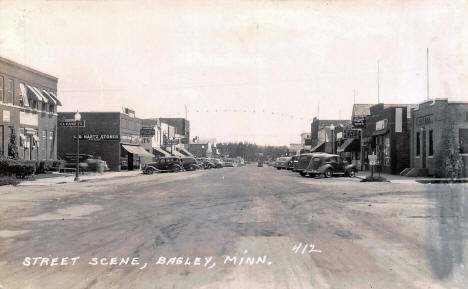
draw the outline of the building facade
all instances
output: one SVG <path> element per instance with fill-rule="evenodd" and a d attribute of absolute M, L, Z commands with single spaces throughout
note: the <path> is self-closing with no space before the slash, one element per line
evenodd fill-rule
<path fill-rule="evenodd" d="M 412 118 L 411 125 L 412 129 L 411 142 L 411 167 L 421 170 L 421 174 L 444 177 L 447 169 L 446 160 L 448 152 L 456 152 L 461 155 L 463 162 L 462 177 L 468 176 L 468 102 L 450 102 L 446 99 L 436 99 L 421 103 L 418 108 L 412 110 Z"/>
<path fill-rule="evenodd" d="M 13 134 L 15 135 L 19 159 L 28 160 L 57 160 L 57 106 L 62 105 L 57 96 L 57 88 L 58 78 L 4 58 L 0 58 L 0 156 L 9 157 L 8 146 L 10 142 Z"/>
<path fill-rule="evenodd" d="M 83 126 L 79 128 L 80 154 L 88 154 L 106 161 L 109 169 L 113 171 L 128 170 L 139 168 L 142 159 L 151 160 L 154 156 L 143 147 L 142 126 L 142 120 L 135 117 L 134 114 L 127 114 L 119 112 L 80 112 Z M 71 155 L 76 154 L 76 127 L 73 122 L 75 112 L 60 112 L 58 115 L 58 155 L 64 159 Z"/>
<path fill-rule="evenodd" d="M 321 120 L 315 117 L 311 125 L 311 138 L 310 136 L 312 147 L 311 152 L 316 152 L 337 153 L 337 149 L 339 144 L 338 139 L 339 136 L 342 135 L 344 130 L 350 128 L 351 124 L 351 120 Z"/>
<path fill-rule="evenodd" d="M 182 145 L 180 147 L 187 149 L 189 148 L 190 136 L 190 123 L 187 119 L 183 118 L 159 118 L 160 122 L 168 125 L 174 128 L 174 130 L 173 135 L 176 137 L 178 144 Z"/>
<path fill-rule="evenodd" d="M 374 105 L 370 109 L 370 114 L 365 121 L 365 126 L 362 132 L 362 141 L 361 145 L 364 156 L 364 162 L 368 165 L 368 160 L 367 156 L 373 154 L 377 156 L 378 167 L 382 172 L 392 174 L 398 174 L 410 166 L 410 132 L 408 122 L 407 106 L 393 106 L 386 108 L 383 103 Z"/>

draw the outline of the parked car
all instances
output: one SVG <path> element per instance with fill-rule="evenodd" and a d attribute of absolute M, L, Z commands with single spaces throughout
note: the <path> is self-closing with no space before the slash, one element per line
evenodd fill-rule
<path fill-rule="evenodd" d="M 144 166 L 143 173 L 148 174 L 152 174 L 158 172 L 179 172 L 184 170 L 183 164 L 181 158 L 177 157 L 163 157 L 154 162 L 148 163 Z"/>
<path fill-rule="evenodd" d="M 291 157 L 287 164 L 287 170 L 293 170 L 294 172 L 294 167 L 297 166 L 298 161 L 299 157 L 300 156 L 296 155 Z"/>
<path fill-rule="evenodd" d="M 227 167 L 234 167 L 234 161 L 231 159 L 226 159 L 224 163 L 224 166 Z"/>
<path fill-rule="evenodd" d="M 274 165 L 274 167 L 278 169 L 278 170 L 283 169 L 287 169 L 287 165 L 289 160 L 290 160 L 290 157 L 278 157 Z"/>
<path fill-rule="evenodd" d="M 187 171 L 193 171 L 199 169 L 201 169 L 201 167 L 198 163 L 196 159 L 192 157 L 182 157 L 181 160 L 182 160 L 183 168 Z"/>
<path fill-rule="evenodd" d="M 307 167 L 307 168 L 303 171 L 313 177 L 318 175 L 322 175 L 327 178 L 331 177 L 335 175 L 343 175 L 351 177 L 355 176 L 357 172 L 356 166 L 347 162 L 343 160 L 341 156 L 333 154 L 318 154 L 312 156 Z"/>
<path fill-rule="evenodd" d="M 224 163 L 221 160 L 217 159 L 210 159 L 210 161 L 212 161 L 215 166 L 213 167 L 216 168 L 222 168 L 224 167 Z"/>
<path fill-rule="evenodd" d="M 263 161 L 258 161 L 258 165 L 256 166 L 260 167 L 263 167 Z"/>
<path fill-rule="evenodd" d="M 200 158 L 196 160 L 198 161 L 198 162 L 200 166 L 201 166 L 205 169 L 210 169 L 215 167 L 215 164 L 208 159 L 206 158 Z"/>
<path fill-rule="evenodd" d="M 314 156 L 321 154 L 319 153 L 304 153 L 299 156 L 298 161 L 295 168 L 294 167 L 294 171 L 299 173 L 302 176 L 306 176 L 307 174 L 306 169 L 308 168 L 309 164 Z"/>

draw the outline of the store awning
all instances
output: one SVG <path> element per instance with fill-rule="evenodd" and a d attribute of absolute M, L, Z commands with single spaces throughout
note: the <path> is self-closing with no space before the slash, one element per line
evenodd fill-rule
<path fill-rule="evenodd" d="M 320 142 L 316 145 L 316 146 L 311 149 L 311 152 L 322 151 L 324 150 L 321 150 L 322 148 L 325 144 L 325 142 L 324 141 Z"/>
<path fill-rule="evenodd" d="M 185 155 L 181 154 L 181 153 L 174 149 L 172 151 L 172 155 L 174 156 L 181 157 L 185 157 Z"/>
<path fill-rule="evenodd" d="M 46 90 L 42 90 L 42 95 L 46 97 L 50 103 L 54 103 L 52 104 L 57 105 L 57 103 L 54 99 Z"/>
<path fill-rule="evenodd" d="M 58 106 L 62 106 L 62 105 L 60 101 L 57 97 L 55 93 L 51 91 L 49 91 L 49 95 L 54 98 Z"/>
<path fill-rule="evenodd" d="M 32 88 L 33 88 L 42 100 L 42 102 L 47 103 L 48 103 L 48 99 L 40 92 L 40 90 L 33 86 Z"/>
<path fill-rule="evenodd" d="M 141 157 L 154 157 L 154 155 L 146 151 L 143 147 L 139 146 L 123 145 L 122 146 L 126 151 L 130 153 L 135 154 Z"/>
<path fill-rule="evenodd" d="M 159 147 L 153 147 L 153 151 L 154 150 L 160 153 L 166 157 L 172 156 L 170 154 L 170 153 L 167 152 Z"/>
<path fill-rule="evenodd" d="M 193 155 L 188 151 L 184 148 L 183 147 L 180 147 L 176 149 L 178 150 L 182 153 L 186 155 L 186 156 L 193 157 Z"/>
<path fill-rule="evenodd" d="M 22 83 L 20 83 L 19 88 L 20 86 L 20 91 L 21 99 L 23 102 L 24 106 L 29 107 L 29 101 L 28 99 L 26 86 Z"/>
<path fill-rule="evenodd" d="M 28 88 L 32 93 L 32 94 L 34 97 L 36 101 L 43 101 L 42 98 L 42 97 L 32 86 L 28 85 L 25 86 L 27 86 L 27 90 Z"/>
<path fill-rule="evenodd" d="M 360 150 L 360 140 L 355 138 L 350 138 L 352 139 L 346 139 L 344 143 L 337 149 L 337 152 L 359 152 Z"/>

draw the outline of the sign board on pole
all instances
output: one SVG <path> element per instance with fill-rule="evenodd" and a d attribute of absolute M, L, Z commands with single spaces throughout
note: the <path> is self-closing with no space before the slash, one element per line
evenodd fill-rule
<path fill-rule="evenodd" d="M 373 166 L 377 165 L 377 155 L 371 154 L 373 155 L 368 155 L 369 163 L 369 165 Z"/>

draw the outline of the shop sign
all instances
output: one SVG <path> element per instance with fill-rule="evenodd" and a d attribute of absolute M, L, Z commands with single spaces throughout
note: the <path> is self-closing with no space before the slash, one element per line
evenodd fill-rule
<path fill-rule="evenodd" d="M 368 155 L 369 163 L 369 165 L 373 166 L 377 165 L 377 155 L 373 154 L 372 155 Z"/>
<path fill-rule="evenodd" d="M 312 144 L 312 139 L 310 138 L 306 138 L 304 144 L 304 145 L 309 146 L 313 145 Z"/>
<path fill-rule="evenodd" d="M 428 116 L 419 117 L 417 120 L 417 125 L 425 125 L 431 123 L 432 123 L 432 115 L 426 115 Z"/>
<path fill-rule="evenodd" d="M 385 120 L 381 120 L 376 122 L 376 126 L 375 130 L 377 131 L 381 130 L 385 130 L 387 127 L 387 119 L 383 119 Z"/>
<path fill-rule="evenodd" d="M 365 127 L 365 117 L 363 116 L 355 116 L 354 118 L 353 116 L 352 123 L 353 127 L 357 128 L 361 128 Z"/>
<path fill-rule="evenodd" d="M 338 139 L 341 139 L 343 137 L 343 133 L 342 132 L 338 132 L 336 135 L 337 140 Z"/>
<path fill-rule="evenodd" d="M 122 142 L 131 143 L 140 143 L 140 136 L 134 135 L 122 135 L 121 138 Z"/>
<path fill-rule="evenodd" d="M 119 135 L 105 134 L 89 134 L 81 135 L 80 133 L 79 138 L 79 140 L 94 141 L 107 141 L 120 140 L 120 136 Z M 76 135 L 74 135 L 73 138 L 76 139 Z"/>
<path fill-rule="evenodd" d="M 343 135 L 343 137 L 347 139 L 348 138 L 357 138 L 357 139 L 361 138 L 361 130 L 359 129 L 345 129 Z"/>
<path fill-rule="evenodd" d="M 140 133 L 141 136 L 144 137 L 151 137 L 155 135 L 155 129 L 151 127 L 143 127 L 145 128 L 141 128 Z"/>
<path fill-rule="evenodd" d="M 65 120 L 63 121 L 58 121 L 58 126 L 61 127 L 76 127 L 77 121 L 73 120 Z M 85 127 L 85 122 L 84 120 L 80 120 L 79 122 L 78 120 L 78 126 L 81 127 Z"/>
<path fill-rule="evenodd" d="M 3 110 L 3 122 L 10 122 L 10 111 L 6 110 Z"/>

